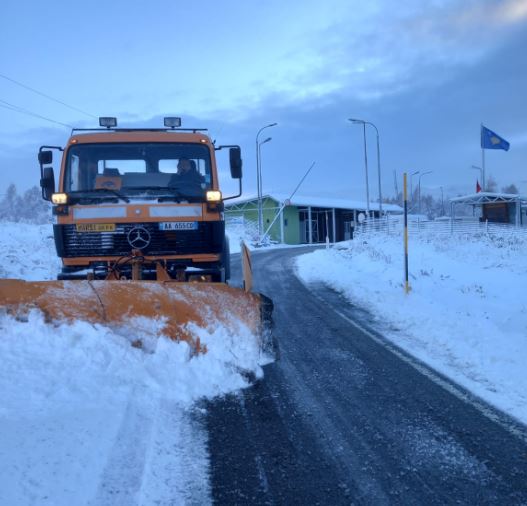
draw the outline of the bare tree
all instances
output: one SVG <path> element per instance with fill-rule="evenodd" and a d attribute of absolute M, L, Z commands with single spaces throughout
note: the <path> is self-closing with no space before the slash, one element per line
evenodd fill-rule
<path fill-rule="evenodd" d="M 7 221 L 32 223 L 41 224 L 50 222 L 51 216 L 50 205 L 41 198 L 41 193 L 38 187 L 35 186 L 26 191 L 22 196 L 18 195 L 15 184 L 10 184 L 0 203 L 0 220 Z"/>
<path fill-rule="evenodd" d="M 518 189 L 514 183 L 513 183 L 501 188 L 503 189 L 501 190 L 503 193 L 514 194 L 519 194 L 519 190 Z"/>
<path fill-rule="evenodd" d="M 498 189 L 496 179 L 495 181 L 494 177 L 491 175 L 490 174 L 486 182 L 486 186 L 484 189 L 484 191 L 489 192 L 497 192 Z"/>

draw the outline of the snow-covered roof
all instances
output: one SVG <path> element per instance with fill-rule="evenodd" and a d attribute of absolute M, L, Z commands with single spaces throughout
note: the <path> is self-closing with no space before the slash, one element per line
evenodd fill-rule
<path fill-rule="evenodd" d="M 476 193 L 449 199 L 451 203 L 480 204 L 488 203 L 493 202 L 508 202 L 527 201 L 527 197 L 516 194 L 512 194 L 499 192 L 480 192 Z"/>
<path fill-rule="evenodd" d="M 270 198 L 276 201 L 281 205 L 288 200 L 291 202 L 288 205 L 299 207 L 336 208 L 337 209 L 350 209 L 362 211 L 367 211 L 367 206 L 365 201 L 350 200 L 346 199 L 329 197 L 314 197 L 310 196 L 296 195 L 291 198 L 288 194 L 275 193 L 263 195 L 263 198 Z M 226 208 L 227 207 L 257 200 L 257 196 L 253 194 L 242 198 L 234 199 L 225 203 Z M 398 213 L 403 212 L 403 208 L 397 205 L 383 203 L 382 208 L 384 212 Z M 379 211 L 379 202 L 370 202 L 369 207 L 371 211 Z"/>

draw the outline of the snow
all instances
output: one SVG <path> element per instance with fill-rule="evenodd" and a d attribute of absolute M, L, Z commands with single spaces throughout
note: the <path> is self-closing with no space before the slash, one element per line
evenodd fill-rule
<path fill-rule="evenodd" d="M 0 459 L 2 466 L 0 477 L 0 504 L 32 505 L 167 504 L 206 504 L 211 502 L 208 468 L 207 438 L 197 401 L 228 393 L 248 386 L 247 372 L 259 378 L 263 375 L 261 366 L 269 359 L 260 355 L 256 338 L 242 323 L 238 323 L 239 331 L 234 335 L 221 325 L 202 328 L 191 326 L 192 333 L 209 349 L 206 354 L 192 356 L 186 342 L 176 343 L 158 334 L 163 322 L 141 319 L 121 328 L 83 322 L 47 324 L 39 311 L 33 309 L 23 322 L 7 314 L 0 314 L 0 354 L 2 361 L 0 372 Z M 0 238 L 5 255 L 0 277 L 33 280 L 54 278 L 59 267 L 50 226 L 2 223 Z M 149 346 L 142 350 L 131 346 L 129 334 L 132 327 L 136 336 L 142 333 Z"/>
<path fill-rule="evenodd" d="M 323 197 L 304 195 L 299 195 L 295 194 L 292 198 L 290 194 L 276 192 L 271 192 L 262 196 L 263 199 L 270 198 L 282 204 L 288 200 L 290 205 L 300 207 L 312 207 L 325 208 L 365 210 L 369 207 L 368 209 L 378 211 L 379 207 L 378 202 L 370 202 L 369 206 L 365 201 L 344 199 L 345 198 Z M 226 206 L 227 208 L 247 202 L 253 201 L 257 199 L 257 195 L 245 194 L 244 197 L 237 198 L 230 201 Z M 401 213 L 404 209 L 398 205 L 392 204 L 383 204 L 383 210 L 386 212 Z"/>
<path fill-rule="evenodd" d="M 211 502 L 207 436 L 198 400 L 232 392 L 249 385 L 243 370 L 261 378 L 265 357 L 260 357 L 254 336 L 241 323 L 236 336 L 221 326 L 191 329 L 209 349 L 208 354 L 191 357 L 187 343 L 176 343 L 159 335 L 161 323 L 145 319 L 132 322 L 127 329 L 78 322 L 49 325 L 35 309 L 24 322 L 1 313 L 0 424 L 0 504 L 33 505 L 89 505 L 206 504 Z M 298 257 L 297 273 L 307 284 L 324 282 L 345 294 L 350 300 L 370 310 L 376 326 L 388 339 L 460 384 L 523 422 L 527 422 L 527 377 L 524 372 L 527 359 L 527 314 L 524 294 L 527 278 L 527 236 L 506 236 L 423 234 L 409 237 L 411 293 L 403 294 L 403 249 L 401 235 L 377 233 Z M 59 267 L 50 226 L 1 223 L 0 241 L 4 254 L 0 278 L 53 279 Z M 130 346 L 130 328 L 149 336 L 144 350 Z M 249 238 L 243 229 L 230 229 L 231 251 L 239 251 L 240 240 Z M 418 445 L 420 435 L 407 434 L 408 445 Z"/>
<path fill-rule="evenodd" d="M 405 350 L 495 406 L 527 424 L 527 377 L 524 372 L 527 359 L 527 302 L 524 295 L 527 282 L 527 238 L 521 235 L 487 236 L 480 234 L 465 235 L 417 234 L 409 237 L 409 267 L 411 291 L 407 296 L 403 290 L 404 268 L 403 241 L 401 235 L 379 233 L 365 236 L 299 257 L 297 261 L 298 276 L 307 283 L 322 282 L 341 292 L 352 302 L 368 309 L 374 319 L 374 324 L 386 337 Z"/>

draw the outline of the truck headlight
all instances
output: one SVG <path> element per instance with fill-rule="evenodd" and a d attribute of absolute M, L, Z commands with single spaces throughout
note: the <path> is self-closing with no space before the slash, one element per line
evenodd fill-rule
<path fill-rule="evenodd" d="M 220 202 L 222 197 L 221 192 L 219 191 L 207 191 L 206 194 L 206 198 L 207 202 Z"/>
<path fill-rule="evenodd" d="M 51 199 L 53 204 L 59 205 L 63 204 L 67 204 L 68 198 L 66 193 L 53 193 Z"/>

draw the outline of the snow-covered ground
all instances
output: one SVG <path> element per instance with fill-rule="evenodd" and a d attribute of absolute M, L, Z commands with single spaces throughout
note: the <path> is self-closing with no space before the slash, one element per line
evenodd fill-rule
<path fill-rule="evenodd" d="M 240 369 L 261 376 L 264 357 L 259 356 L 254 337 L 242 326 L 236 340 L 222 328 L 194 328 L 210 352 L 190 359 L 188 345 L 158 337 L 149 353 L 131 346 L 125 330 L 80 322 L 48 325 L 36 310 L 23 322 L 5 314 L 0 315 L 0 397 L 0 504 L 19 505 L 50 504 L 54 505 L 209 504 L 211 500 L 208 478 L 207 438 L 197 400 L 240 389 L 248 384 Z M 298 275 L 308 283 L 324 281 L 342 292 L 354 302 L 370 309 L 383 333 L 406 350 L 520 420 L 527 422 L 527 378 L 524 365 L 527 361 L 527 315 L 524 288 L 527 283 L 527 238 L 455 237 L 431 235 L 410 238 L 411 294 L 404 295 L 402 243 L 400 236 L 378 235 L 360 238 L 299 257 L 297 264 Z M 4 252 L 0 278 L 53 279 L 59 267 L 50 226 L 0 223 L 0 246 Z M 230 230 L 231 251 L 238 252 L 240 239 L 248 239 L 242 230 Z M 153 322 L 142 329 L 155 335 L 157 323 Z"/>
<path fill-rule="evenodd" d="M 0 314 L 0 399 L 0 505 L 59 505 L 208 504 L 211 500 L 208 479 L 207 435 L 202 428 L 198 399 L 220 395 L 247 386 L 246 376 L 240 371 L 249 371 L 259 377 L 263 374 L 261 366 L 267 358 L 260 356 L 255 337 L 241 323 L 238 335 L 228 335 L 225 327 L 194 328 L 194 332 L 208 348 L 208 354 L 191 357 L 188 345 L 158 336 L 153 347 L 146 352 L 131 346 L 127 330 L 79 322 L 51 325 L 44 323 L 42 315 L 35 310 L 24 322 L 6 314 Z M 59 267 L 50 226 L 0 223 L 0 247 L 4 252 L 0 278 L 54 279 Z M 159 324 L 143 322 L 142 331 L 155 335 Z"/>
<path fill-rule="evenodd" d="M 404 349 L 502 410 L 527 423 L 527 307 L 525 288 L 527 284 L 527 237 L 474 235 L 454 236 L 423 233 L 409 237 L 409 265 L 411 292 L 406 296 L 403 289 L 404 269 L 403 243 L 401 236 L 380 233 L 366 236 L 300 257 L 297 261 L 297 273 L 306 282 L 324 282 L 346 295 L 353 302 L 370 310 L 383 334 Z"/>

